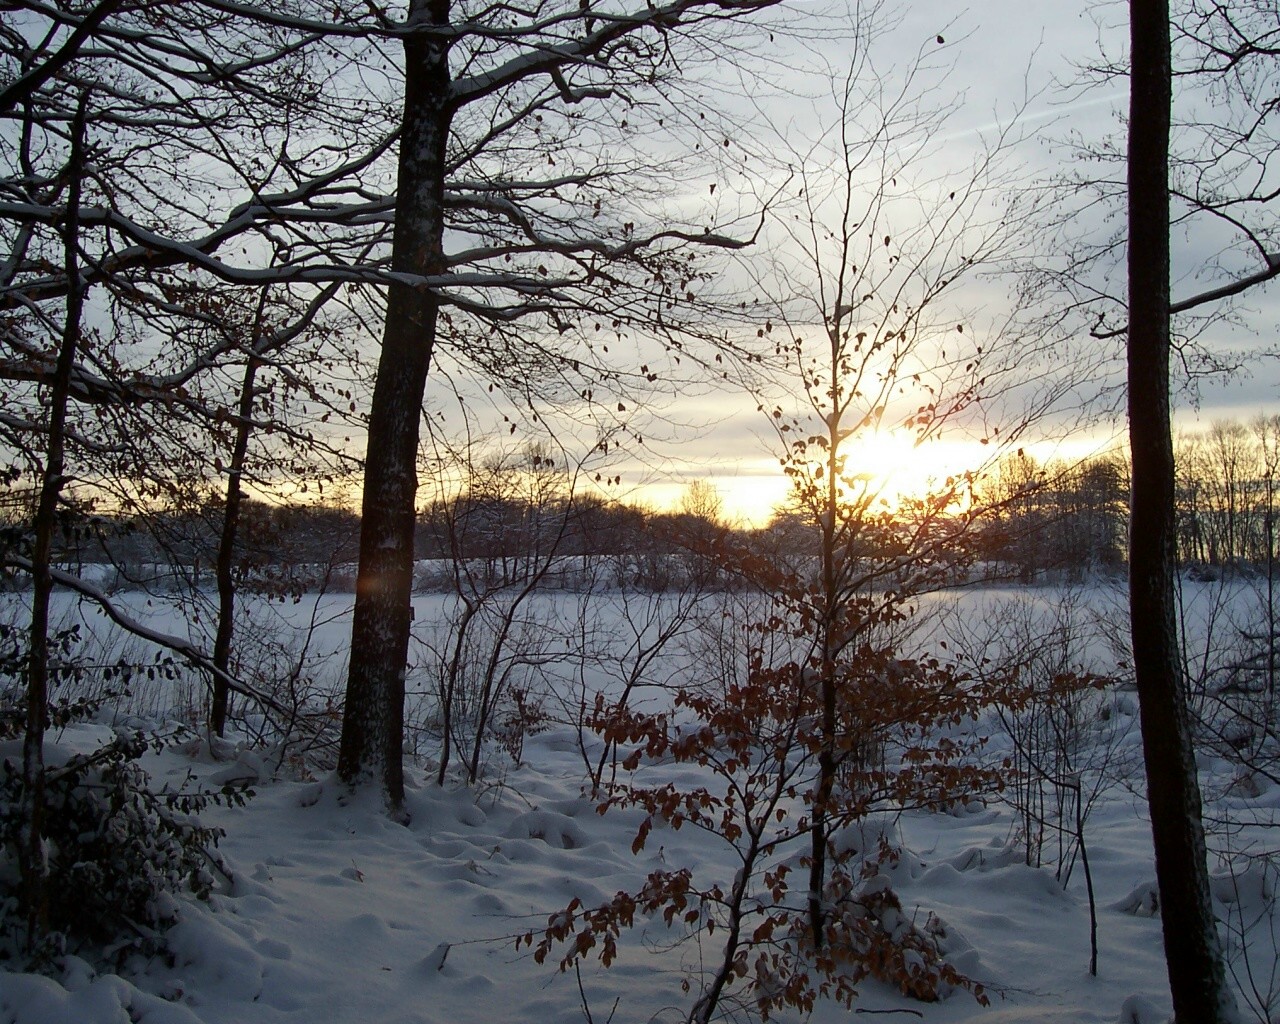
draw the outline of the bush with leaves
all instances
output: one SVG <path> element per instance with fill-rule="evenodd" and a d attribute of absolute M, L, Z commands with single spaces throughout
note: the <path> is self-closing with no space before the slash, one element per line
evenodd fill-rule
<path fill-rule="evenodd" d="M 45 966 L 66 950 L 100 949 L 104 956 L 120 958 L 132 951 L 153 952 L 161 946 L 162 932 L 178 918 L 177 893 L 188 892 L 203 900 L 210 894 L 217 873 L 228 874 L 215 848 L 224 831 L 202 825 L 195 816 L 212 803 L 239 805 L 252 793 L 228 786 L 218 791 L 154 789 L 139 760 L 150 748 L 158 751 L 177 736 L 118 730 L 112 739 L 93 750 L 62 756 L 50 748 L 43 770 L 43 844 L 47 868 L 42 907 L 32 908 L 17 865 L 27 819 L 23 812 L 24 771 L 18 758 L 6 756 L 0 764 L 0 957 L 24 950 L 34 967 Z M 90 667 L 78 653 L 79 631 L 74 626 L 54 634 L 52 676 L 69 685 L 70 692 L 48 703 L 47 720 L 54 729 L 93 720 L 106 705 L 124 695 L 112 686 L 174 670 L 170 660 Z M 0 673 L 15 683 L 0 693 L 0 749 L 7 753 L 26 728 L 20 679 L 26 658 L 24 633 L 11 626 L 0 627 Z M 43 934 L 25 934 L 32 918 L 42 921 Z"/>
<path fill-rule="evenodd" d="M 920 928 L 902 911 L 885 866 L 898 855 L 874 823 L 878 814 L 912 808 L 948 809 L 1001 786 L 1009 764 L 984 765 L 976 753 L 983 743 L 966 728 L 994 699 L 1014 700 L 1015 680 L 978 681 L 955 665 L 929 656 L 905 657 L 893 641 L 904 605 L 881 594 L 844 602 L 837 614 L 849 640 L 837 663 L 836 787 L 827 794 L 822 784 L 822 690 L 815 685 L 824 650 L 814 642 L 808 583 L 795 577 L 770 590 L 766 616 L 742 624 L 746 654 L 733 677 L 678 691 L 672 712 L 654 713 L 611 707 L 592 726 L 629 753 L 620 765 L 628 777 L 611 787 L 599 810 L 628 806 L 645 812 L 632 848 L 639 854 L 655 828 L 694 827 L 729 847 L 732 878 L 711 877 L 707 869 L 674 865 L 651 873 L 638 893 L 623 892 L 596 908 L 575 903 L 551 917 L 544 931 L 521 937 L 543 961 L 559 943 L 567 944 L 562 969 L 593 953 L 607 964 L 616 956 L 620 934 L 641 916 L 659 918 L 699 943 L 719 942 L 717 952 L 698 955 L 703 974 L 685 984 L 698 990 L 688 1020 L 707 1024 L 732 1000 L 764 1017 L 783 1008 L 809 1012 L 820 997 L 852 1005 L 860 982 L 871 976 L 916 999 L 937 1000 L 955 989 L 967 989 L 985 1003 L 984 989 L 948 964 L 945 928 L 933 918 Z M 823 935 L 814 943 L 808 885 L 815 807 L 824 810 Z M 705 768 L 704 781 L 696 785 L 646 779 L 648 766 L 665 761 Z"/>

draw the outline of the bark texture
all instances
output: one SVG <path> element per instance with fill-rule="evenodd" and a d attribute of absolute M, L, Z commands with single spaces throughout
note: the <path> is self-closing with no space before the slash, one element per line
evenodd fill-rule
<path fill-rule="evenodd" d="M 1209 892 L 1199 784 L 1177 640 L 1174 595 L 1175 548 L 1174 471 L 1169 394 L 1170 323 L 1168 170 L 1172 87 L 1168 0 L 1131 0 L 1131 101 L 1128 156 L 1129 250 L 1128 396 L 1132 463 L 1132 517 L 1130 535 L 1130 594 L 1134 667 L 1138 691 L 1165 950 L 1177 1024 L 1221 1024 L 1238 1019 L 1227 981 Z"/>
<path fill-rule="evenodd" d="M 432 290 L 395 282 L 389 286 L 387 312 L 369 422 L 359 561 L 349 674 L 338 763 L 339 778 L 353 784 L 369 778 L 379 781 L 392 808 L 403 803 L 403 706 L 411 615 L 410 607 L 417 479 L 416 468 L 422 402 L 437 329 L 439 299 Z M 405 36 L 405 87 L 392 256 L 392 270 L 427 276 L 445 271 L 443 242 L 446 147 L 452 115 L 447 43 L 441 30 L 448 22 L 448 0 L 414 0 L 407 20 L 421 29 Z"/>

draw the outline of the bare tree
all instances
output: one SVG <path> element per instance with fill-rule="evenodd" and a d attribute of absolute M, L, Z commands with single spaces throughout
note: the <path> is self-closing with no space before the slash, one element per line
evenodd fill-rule
<path fill-rule="evenodd" d="M 31 573 L 34 585 L 27 668 L 26 725 L 23 746 L 23 800 L 19 812 L 25 824 L 22 844 L 18 853 L 23 882 L 28 947 L 34 947 L 48 927 L 48 854 L 45 848 L 44 819 L 45 770 L 43 746 L 48 713 L 49 665 L 49 616 L 53 579 L 51 571 L 53 537 L 56 529 L 59 501 L 65 483 L 67 424 L 71 376 L 81 341 L 84 295 L 82 287 L 69 290 L 50 394 L 47 449 L 40 479 L 40 494 L 32 526 Z M 63 231 L 64 269 L 69 279 L 78 279 L 80 219 L 85 146 L 86 97 L 81 96 L 72 127 L 71 150 L 66 170 L 69 181 L 68 214 Z"/>
<path fill-rule="evenodd" d="M 108 594 L 54 565 L 57 527 L 80 531 L 95 503 L 118 515 L 198 491 L 221 469 L 209 456 L 220 429 L 237 420 L 224 383 L 237 366 L 277 361 L 278 376 L 309 394 L 322 386 L 287 368 L 281 353 L 313 325 L 338 286 L 303 284 L 280 305 L 265 300 L 273 281 L 210 260 L 210 253 L 235 240 L 278 273 L 290 259 L 254 210 L 215 208 L 238 188 L 257 196 L 293 161 L 286 124 L 302 136 L 322 118 L 330 129 L 344 117 L 312 107 L 308 63 L 296 45 L 211 6 L 107 1 L 96 5 L 25 3 L 8 4 L 0 35 L 0 64 L 6 84 L 0 96 L 0 310 L 0 378 L 5 384 L 0 436 L 16 466 L 39 481 L 40 498 L 28 532 L 14 531 L 4 564 L 31 573 L 37 594 L 32 618 L 23 804 L 29 848 L 23 859 L 31 939 L 42 930 L 42 749 L 48 674 L 48 597 L 53 585 L 69 586 L 97 602 L 125 628 L 179 651 L 225 688 L 247 689 L 229 676 L 227 658 L 209 656 L 187 640 L 162 636 L 111 605 Z M 237 428 L 324 448 L 296 419 L 275 415 L 266 389 L 260 388 Z M 233 328 L 250 286 L 271 311 L 251 340 Z M 283 384 L 272 396 L 288 405 Z"/>
<path fill-rule="evenodd" d="M 1259 450 L 1263 497 L 1262 517 L 1263 535 L 1263 556 L 1265 568 L 1265 612 L 1263 618 L 1268 700 L 1274 700 L 1276 693 L 1277 650 L 1276 600 L 1275 497 L 1277 474 L 1280 470 L 1280 416 L 1259 416 L 1251 425 L 1255 442 Z"/>
<path fill-rule="evenodd" d="M 436 496 L 422 519 L 430 544 L 444 556 L 447 592 L 455 599 L 451 613 L 433 627 L 439 642 L 427 644 L 432 660 L 429 673 L 436 677 L 441 744 L 436 781 L 444 784 L 456 746 L 469 783 L 479 780 L 484 743 L 494 735 L 500 714 L 505 711 L 513 745 L 522 745 L 523 729 L 535 725 L 519 715 L 535 716 L 541 700 L 535 685 L 539 670 L 548 662 L 564 657 L 568 644 L 535 605 L 536 597 L 576 576 L 572 560 L 566 557 L 581 521 L 577 490 L 587 465 L 551 443 L 529 444 L 518 450 L 482 449 L 471 433 L 463 444 L 450 443 L 432 424 L 430 436 Z"/>
<path fill-rule="evenodd" d="M 691 482 L 687 485 L 681 497 L 680 506 L 681 513 L 689 517 L 701 520 L 713 528 L 721 523 L 724 511 L 723 500 L 717 489 L 710 481 L 699 479 Z"/>
<path fill-rule="evenodd" d="M 693 300 L 697 270 L 688 259 L 692 249 L 739 244 L 708 226 L 662 227 L 623 194 L 623 188 L 653 191 L 627 172 L 640 169 L 638 161 L 600 159 L 603 153 L 627 153 L 633 121 L 649 132 L 693 113 L 666 102 L 655 86 L 668 78 L 685 46 L 769 5 L 773 0 L 676 0 L 659 6 L 619 3 L 600 7 L 549 0 L 517 13 L 507 7 L 413 0 L 403 22 L 372 28 L 403 45 L 403 114 L 399 132 L 395 222 L 379 370 L 370 411 L 359 574 L 339 776 L 350 783 L 375 779 L 394 808 L 404 798 L 401 754 L 420 406 L 437 341 L 461 338 L 469 358 L 531 398 L 595 360 L 592 339 L 601 327 L 614 336 L 643 327 L 680 349 L 684 304 Z M 664 107 L 657 118 L 641 105 L 641 98 Z M 569 394 L 591 400 L 581 384 Z"/>
<path fill-rule="evenodd" d="M 663 193 L 681 183 L 682 155 L 663 141 L 676 126 L 701 165 L 713 172 L 738 145 L 674 73 L 713 59 L 699 43 L 719 36 L 722 56 L 743 44 L 731 27 L 775 0 L 678 0 L 662 5 L 540 3 L 518 15 L 502 5 L 416 0 L 401 15 L 353 0 L 317 9 L 309 3 L 121 2 L 94 5 L 19 3 L 1 30 L 10 77 L 2 98 L 17 129 L 2 142 L 11 167 L 2 208 L 9 256 L 2 269 L 0 304 L 41 324 L 41 312 L 83 283 L 110 312 L 110 321 L 173 339 L 179 319 L 203 316 L 192 284 L 296 288 L 317 316 L 330 298 L 383 325 L 381 365 L 372 401 L 360 578 L 340 775 L 349 781 L 377 777 L 393 804 L 401 797 L 399 760 L 418 428 L 425 381 L 431 361 L 447 352 L 529 401 L 551 394 L 590 404 L 602 379 L 621 392 L 659 378 L 644 358 L 609 368 L 608 344 L 638 349 L 640 329 L 675 360 L 684 354 L 706 276 L 697 252 L 740 244 L 738 210 L 723 186 L 713 216 L 677 216 Z M 74 283 L 48 257 L 64 214 L 63 183 L 45 156 L 65 148 L 68 94 L 94 87 L 95 193 L 82 215 L 83 235 L 100 243 Z M 123 344 L 74 374 L 77 384 L 134 400 L 144 388 L 180 407 L 199 375 L 226 361 L 228 349 L 171 350 L 136 381 Z M 33 391 L 45 377 L 35 326 L 6 329 L 13 374 Z M 199 180 L 173 172 L 199 167 Z"/>
<path fill-rule="evenodd" d="M 1174 499 L 1175 478 L 1169 407 L 1170 300 L 1169 273 L 1169 141 L 1172 89 L 1168 0 L 1131 0 L 1131 86 L 1128 161 L 1129 225 L 1128 384 L 1132 481 L 1130 548 L 1130 603 L 1135 681 L 1137 686 L 1167 964 L 1176 1018 L 1181 1022 L 1225 1022 L 1237 1020 L 1234 999 L 1229 988 L 1209 890 L 1198 778 L 1177 638 L 1173 576 L 1176 565 Z"/>
<path fill-rule="evenodd" d="M 1225 322 L 1248 323 L 1247 315 L 1228 301 L 1280 276 L 1280 209 L 1272 162 L 1279 143 L 1274 97 L 1280 80 L 1275 57 L 1280 50 L 1273 5 L 1263 0 L 1223 3 L 1212 0 L 1172 0 L 1171 13 L 1171 76 L 1178 86 L 1170 118 L 1169 181 L 1172 285 L 1170 310 L 1174 317 L 1173 351 L 1181 385 L 1208 376 L 1236 372 L 1261 353 L 1274 354 L 1274 347 L 1257 342 L 1233 350 L 1214 329 Z M 1102 216 L 1119 210 L 1126 194 L 1126 177 L 1119 171 L 1127 153 L 1120 135 L 1125 129 L 1118 121 L 1114 135 L 1105 139 L 1073 138 L 1069 168 L 1044 195 L 1044 220 L 1054 226 L 1052 243 L 1031 257 L 1033 286 L 1045 296 L 1048 283 L 1062 291 L 1063 301 L 1050 303 L 1053 317 L 1076 321 L 1102 340 L 1124 337 L 1128 315 L 1124 291 L 1118 286 L 1126 252 L 1125 229 L 1102 227 Z M 1083 68 L 1081 88 L 1111 85 L 1129 75 L 1129 54 L 1105 48 Z"/>

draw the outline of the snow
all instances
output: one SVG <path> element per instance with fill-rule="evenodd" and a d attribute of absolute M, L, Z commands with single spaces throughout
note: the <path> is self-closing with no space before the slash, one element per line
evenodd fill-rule
<path fill-rule="evenodd" d="M 590 908 L 622 890 L 636 892 L 651 871 L 688 865 L 700 881 L 732 882 L 738 866 L 730 847 L 697 830 L 656 827 L 638 855 L 631 848 L 643 812 L 626 808 L 601 815 L 582 787 L 584 769 L 575 729 L 556 725 L 526 738 L 520 766 L 495 749 L 481 783 L 436 785 L 429 761 L 408 767 L 407 826 L 392 822 L 374 793 L 349 793 L 327 774 L 311 780 L 276 772 L 275 762 L 244 741 L 211 748 L 202 740 L 147 756 L 145 765 L 156 783 L 179 782 L 189 771 L 208 784 L 249 779 L 257 794 L 243 807 L 208 807 L 200 818 L 227 831 L 220 847 L 233 876 L 205 903 L 185 899 L 165 955 L 132 959 L 114 974 L 71 955 L 57 978 L 0 971 L 0 1024 L 463 1024 L 502 1021 L 668 1024 L 683 1020 L 697 995 L 701 969 L 719 954 L 718 939 L 641 919 L 621 936 L 619 959 L 608 969 L 586 960 L 579 974 L 557 970 L 560 946 L 540 965 L 519 938 L 531 930 L 535 937 L 575 898 Z M 1099 975 L 1089 977 L 1089 911 L 1079 863 L 1064 889 L 1051 864 L 1034 868 L 1013 844 L 1020 821 L 1009 805 L 994 798 L 946 813 L 908 812 L 867 822 L 863 832 L 885 833 L 906 852 L 874 882 L 893 886 L 907 919 L 939 918 L 950 962 L 988 989 L 992 1004 L 985 1008 L 961 990 L 934 1004 L 914 1003 L 877 981 L 862 982 L 856 1008 L 929 1023 L 1161 1024 L 1171 1013 L 1154 891 L 1150 832 L 1134 773 L 1139 749 L 1131 696 L 1121 694 L 1104 729 L 1110 782 L 1085 822 L 1099 918 Z M 1258 860 L 1232 877 L 1215 859 L 1214 898 L 1239 977 L 1250 985 L 1239 949 L 1252 943 L 1248 965 L 1259 991 L 1276 984 L 1275 871 Z M 1212 807 L 1241 810 L 1254 824 L 1229 837 L 1235 850 L 1258 849 L 1276 820 L 1280 788 L 1263 781 L 1231 786 L 1233 768 L 1207 754 L 1200 759 Z M 696 766 L 653 764 L 645 769 L 688 785 L 700 780 Z M 55 740 L 60 745 L 86 744 L 103 731 L 99 725 L 74 727 Z M 848 1020 L 844 1007 L 820 1001 L 810 1019 L 818 1023 Z M 436 597 L 416 599 L 419 623 L 442 607 Z M 316 641 L 325 658 L 340 659 L 336 635 Z M 970 591 L 961 598 L 977 611 L 993 595 Z M 158 700 L 151 713 L 162 716 L 171 706 Z M 177 633 L 173 621 L 152 624 Z M 310 609 L 289 612 L 303 622 Z"/>

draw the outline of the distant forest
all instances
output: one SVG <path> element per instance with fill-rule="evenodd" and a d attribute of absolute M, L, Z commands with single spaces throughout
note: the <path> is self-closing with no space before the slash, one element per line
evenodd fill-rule
<path fill-rule="evenodd" d="M 500 573 L 516 572 L 515 562 L 528 558 L 600 556 L 614 560 L 616 583 L 660 590 L 671 584 L 676 562 L 705 554 L 713 544 L 729 544 L 784 563 L 814 554 L 820 539 L 811 517 L 781 507 L 763 528 L 747 529 L 725 523 L 711 487 L 699 481 L 678 511 L 664 511 L 570 491 L 553 470 L 508 468 L 420 510 L 415 537 L 416 560 L 496 561 Z M 1124 571 L 1129 492 L 1128 462 L 1119 450 L 1074 462 L 1040 462 L 1022 451 L 1005 457 L 984 487 L 976 492 L 969 548 L 952 552 L 957 578 L 1007 578 L 1023 582 Z M 1275 515 L 1280 427 L 1275 418 L 1248 423 L 1224 422 L 1178 439 L 1178 554 L 1182 567 L 1203 573 L 1264 571 L 1275 559 Z M 65 514 L 56 553 L 62 564 L 114 566 L 113 584 L 150 583 L 171 576 L 197 583 L 211 574 L 222 525 L 222 502 L 212 495 L 207 503 L 139 516 Z M 359 515 L 352 509 L 323 504 L 275 504 L 247 500 L 242 508 L 234 570 L 247 585 L 350 588 L 357 554 Z M 12 485 L 3 497 L 9 543 L 20 543 L 28 528 L 33 492 Z M 431 573 L 419 573 L 419 586 L 431 587 Z M 873 543 L 884 545 L 886 534 L 877 530 Z"/>

